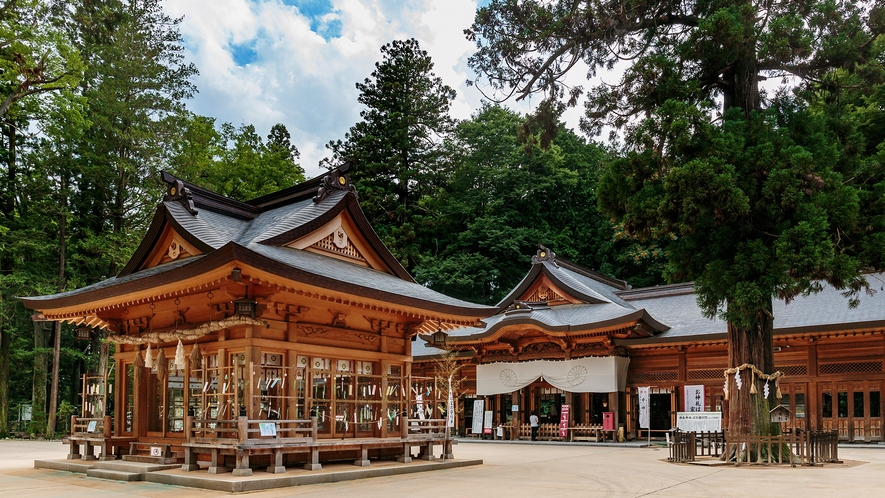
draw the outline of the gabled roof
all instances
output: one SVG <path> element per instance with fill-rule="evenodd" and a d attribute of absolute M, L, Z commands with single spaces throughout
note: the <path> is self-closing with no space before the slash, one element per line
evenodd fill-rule
<path fill-rule="evenodd" d="M 561 290 L 567 293 L 571 297 L 583 303 L 615 303 L 623 307 L 633 309 L 631 305 L 618 296 L 617 292 L 628 289 L 626 282 L 608 277 L 595 272 L 560 257 L 543 245 L 539 245 L 538 252 L 532 258 L 533 265 L 531 269 L 523 279 L 508 295 L 497 304 L 499 311 L 505 310 L 526 294 L 541 275 L 545 276 Z"/>
<path fill-rule="evenodd" d="M 475 323 L 478 318 L 490 315 L 496 309 L 451 298 L 416 283 L 379 239 L 359 207 L 355 191 L 347 174 L 350 165 L 345 165 L 329 173 L 293 187 L 244 203 L 224 197 L 164 173 L 167 192 L 141 245 L 118 276 L 77 290 L 46 296 L 22 298 L 27 307 L 42 310 L 80 306 L 171 282 L 182 281 L 216 269 L 235 261 L 280 277 L 356 296 L 462 317 L 461 323 Z M 371 252 L 362 259 L 323 251 L 317 244 L 298 248 L 293 245 L 306 236 L 311 243 L 332 226 L 339 230 L 342 253 L 358 251 Z M 157 255 L 168 250 L 160 245 L 168 243 L 170 230 L 193 249 L 184 259 L 167 258 L 160 260 Z M 356 248 L 349 237 L 358 238 Z M 324 247 L 335 248 L 330 240 Z"/>
<path fill-rule="evenodd" d="M 523 279 L 497 306 L 498 311 L 496 315 L 483 320 L 484 327 L 468 327 L 448 332 L 448 340 L 453 344 L 491 343 L 495 341 L 509 330 L 523 329 L 528 326 L 551 335 L 573 335 L 589 332 L 635 329 L 633 334 L 643 335 L 665 331 L 670 326 L 641 307 L 637 307 L 622 298 L 619 293 L 630 289 L 626 282 L 604 276 L 558 256 L 546 247 L 539 245 L 538 251 L 532 259 L 532 267 Z M 538 295 L 537 290 L 540 282 L 550 282 L 557 290 L 555 305 L 527 298 Z M 413 346 L 413 356 L 438 354 L 431 345 Z"/>
<path fill-rule="evenodd" d="M 217 249 L 231 242 L 247 247 L 256 244 L 284 246 L 322 227 L 345 211 L 382 265 L 378 269 L 414 283 L 414 280 L 383 244 L 362 212 L 347 173 L 351 167 L 347 163 L 337 169 L 301 184 L 246 202 L 229 199 L 163 172 L 162 176 L 167 185 L 167 192 L 144 239 L 119 276 L 124 276 L 143 269 L 152 254 L 159 250 L 158 243 L 166 227 L 170 226 L 186 241 L 204 253 Z"/>

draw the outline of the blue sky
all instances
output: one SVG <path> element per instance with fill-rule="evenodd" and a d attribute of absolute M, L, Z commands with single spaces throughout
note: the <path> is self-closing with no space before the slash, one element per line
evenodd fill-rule
<path fill-rule="evenodd" d="M 180 28 L 185 41 L 186 57 L 199 68 L 200 74 L 195 81 L 200 93 L 187 105 L 193 112 L 236 124 L 252 124 L 265 136 L 273 124 L 284 123 L 301 153 L 301 163 L 309 177 L 322 173 L 317 163 L 327 155 L 324 145 L 331 140 L 342 139 L 349 127 L 359 120 L 360 107 L 355 83 L 369 76 L 380 55 L 380 46 L 395 39 L 416 38 L 433 59 L 436 73 L 459 94 L 451 109 L 454 117 L 466 120 L 480 105 L 482 97 L 475 87 L 467 87 L 465 81 L 475 77 L 465 63 L 475 47 L 464 38 L 463 30 L 471 25 L 479 1 L 485 4 L 488 0 L 166 0 L 165 6 L 170 15 L 184 18 Z M 511 104 L 514 108 L 526 112 L 529 104 Z M 577 110 L 568 122 L 577 125 Z"/>

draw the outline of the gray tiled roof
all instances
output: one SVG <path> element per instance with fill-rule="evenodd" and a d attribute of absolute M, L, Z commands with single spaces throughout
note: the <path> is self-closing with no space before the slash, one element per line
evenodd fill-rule
<path fill-rule="evenodd" d="M 31 297 L 25 298 L 29 301 L 47 301 L 56 299 L 60 297 L 70 297 L 94 291 L 111 288 L 118 285 L 136 281 L 176 270 L 199 261 L 206 256 L 201 255 L 183 259 L 154 267 L 121 277 L 113 277 L 90 285 L 66 292 L 49 295 Z"/>
<path fill-rule="evenodd" d="M 279 262 L 291 268 L 311 273 L 318 276 L 338 281 L 342 283 L 415 299 L 447 305 L 494 312 L 493 308 L 463 301 L 437 292 L 419 284 L 403 280 L 393 275 L 370 268 L 345 262 L 337 259 L 306 251 L 287 247 L 277 247 L 254 243 L 247 246 L 250 250 Z"/>
<path fill-rule="evenodd" d="M 238 212 L 226 211 L 227 206 L 218 203 L 202 205 L 193 215 L 179 201 L 165 201 L 162 206 L 182 229 L 209 248 L 207 254 L 160 265 L 103 281 L 87 287 L 64 293 L 27 299 L 27 301 L 49 301 L 55 299 L 64 299 L 97 290 L 110 289 L 122 284 L 130 288 L 149 284 L 140 280 L 153 277 L 204 259 L 224 247 L 244 249 L 284 265 L 278 270 L 283 274 L 291 270 L 291 277 L 309 280 L 314 284 L 347 291 L 352 290 L 354 294 L 372 298 L 393 299 L 398 295 L 400 302 L 417 306 L 428 305 L 441 305 L 449 308 L 450 312 L 478 316 L 494 313 L 495 308 L 475 304 L 449 297 L 414 282 L 402 268 L 393 268 L 393 274 L 315 253 L 283 246 L 268 245 L 260 243 L 299 228 L 310 231 L 316 229 L 311 223 L 321 223 L 326 219 L 321 217 L 337 207 L 342 208 L 350 191 L 334 190 L 320 202 L 314 202 L 311 195 L 297 197 L 288 203 L 282 202 L 265 211 L 257 210 L 240 217 Z M 384 258 L 387 248 L 379 247 Z"/>
<path fill-rule="evenodd" d="M 820 293 L 799 297 L 787 304 L 780 300 L 774 300 L 773 307 L 775 335 L 803 331 L 855 327 L 879 322 L 885 326 L 885 293 L 880 290 L 871 296 L 865 294 L 861 296 L 859 306 L 850 309 L 848 299 L 838 290 L 829 285 L 825 285 Z M 689 340 L 700 338 L 724 338 L 727 331 L 727 324 L 719 318 L 709 319 L 704 317 L 693 293 L 681 293 L 656 292 L 655 287 L 631 292 L 630 302 L 638 308 L 644 308 L 654 317 L 670 325 L 670 329 L 652 338 L 620 341 L 624 345 Z M 885 274 L 874 274 L 867 277 L 874 289 L 885 279 Z M 642 297 L 643 292 L 651 297 Z"/>
<path fill-rule="evenodd" d="M 569 269 L 563 266 L 557 265 L 550 261 L 544 261 L 545 268 L 553 275 L 572 289 L 587 295 L 597 297 L 603 301 L 616 303 L 626 308 L 635 309 L 632 305 L 616 294 L 619 289 L 591 277 Z"/>
<path fill-rule="evenodd" d="M 179 202 L 167 201 L 164 205 L 177 222 L 187 231 L 195 237 L 215 249 L 219 248 L 231 241 L 235 241 L 247 226 L 248 222 L 206 209 L 200 209 L 196 215 L 191 215 Z"/>
<path fill-rule="evenodd" d="M 467 327 L 452 331 L 447 335 L 454 337 L 480 336 L 489 334 L 502 327 L 514 324 L 534 323 L 540 328 L 548 330 L 575 331 L 590 327 L 599 324 L 610 322 L 636 314 L 638 310 L 621 306 L 615 303 L 603 303 L 599 304 L 574 304 L 535 308 L 530 311 L 514 311 L 497 314 L 481 321 L 487 325 L 483 328 Z M 417 356 L 439 354 L 435 348 L 422 346 L 418 348 L 413 342 L 413 356 Z M 424 342 L 419 338 L 418 342 Z"/>

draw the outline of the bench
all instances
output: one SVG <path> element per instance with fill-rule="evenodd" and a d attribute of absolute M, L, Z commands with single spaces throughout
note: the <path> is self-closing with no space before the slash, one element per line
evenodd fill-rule
<path fill-rule="evenodd" d="M 596 442 L 603 441 L 607 438 L 601 426 L 578 426 L 568 428 L 571 441 L 592 441 Z"/>
<path fill-rule="evenodd" d="M 70 445 L 70 449 L 67 459 L 94 460 L 98 459 L 102 461 L 114 460 L 121 456 L 122 449 L 134 439 L 127 437 L 115 437 L 111 436 L 112 417 L 108 416 L 97 418 L 82 418 L 72 415 L 71 420 L 72 434 L 64 439 L 62 443 Z M 100 452 L 97 458 L 94 453 L 94 448 L 99 448 Z M 84 449 L 81 455 L 81 445 Z"/>

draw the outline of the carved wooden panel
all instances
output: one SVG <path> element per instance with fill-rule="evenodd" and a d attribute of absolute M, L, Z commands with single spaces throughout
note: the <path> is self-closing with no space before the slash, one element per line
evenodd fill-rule
<path fill-rule="evenodd" d="M 325 251 L 341 255 L 364 262 L 367 261 L 350 240 L 344 229 L 339 227 L 335 231 L 311 246 L 311 247 Z"/>
<path fill-rule="evenodd" d="M 564 297 L 546 285 L 542 284 L 535 292 L 530 295 L 526 301 L 531 302 L 548 302 L 565 300 Z"/>

